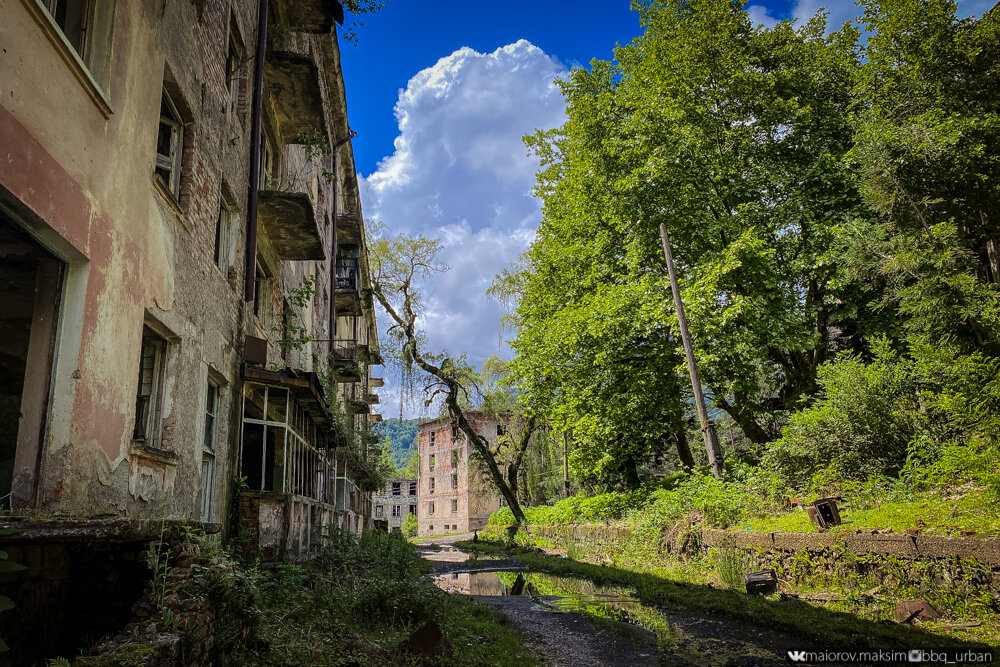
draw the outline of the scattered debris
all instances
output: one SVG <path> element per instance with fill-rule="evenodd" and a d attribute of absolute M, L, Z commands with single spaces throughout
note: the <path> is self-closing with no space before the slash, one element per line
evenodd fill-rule
<path fill-rule="evenodd" d="M 841 519 L 835 498 L 821 498 L 814 501 L 811 506 L 806 506 L 805 508 L 812 522 L 822 530 L 841 524 Z"/>
<path fill-rule="evenodd" d="M 929 621 L 936 621 L 942 616 L 937 610 L 928 603 L 922 600 L 913 599 L 898 603 L 895 609 L 895 613 L 897 621 L 902 624 L 910 623 L 914 620 Z"/>
<path fill-rule="evenodd" d="M 776 592 L 778 583 L 777 577 L 774 569 L 770 569 L 748 574 L 745 577 L 746 590 L 748 594 L 762 595 Z"/>

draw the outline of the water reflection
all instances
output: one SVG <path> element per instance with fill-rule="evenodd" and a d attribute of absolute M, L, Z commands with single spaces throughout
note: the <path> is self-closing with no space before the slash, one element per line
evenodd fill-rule
<path fill-rule="evenodd" d="M 641 602 L 626 589 L 597 585 L 587 580 L 530 572 L 494 572 L 440 574 L 435 579 L 438 586 L 450 592 L 484 596 L 498 596 L 515 595 L 530 596 L 540 605 L 558 610 L 583 614 L 596 620 L 616 621 L 643 628 L 655 634 L 661 647 L 673 646 L 683 634 L 658 610 Z"/>

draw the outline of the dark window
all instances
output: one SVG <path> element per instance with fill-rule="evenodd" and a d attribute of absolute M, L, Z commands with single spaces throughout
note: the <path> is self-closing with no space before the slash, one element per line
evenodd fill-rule
<path fill-rule="evenodd" d="M 228 268 L 230 262 L 231 250 L 231 234 L 234 215 L 234 209 L 226 202 L 224 198 L 220 198 L 220 204 L 216 223 L 214 260 L 217 266 L 224 271 Z"/>
<path fill-rule="evenodd" d="M 504 431 L 503 427 L 499 424 L 497 424 L 496 431 L 498 436 L 502 436 L 504 435 Z"/>
<path fill-rule="evenodd" d="M 432 448 L 435 444 L 435 432 L 431 431 L 429 435 L 429 444 Z"/>
<path fill-rule="evenodd" d="M 451 512 L 453 513 L 457 513 L 458 511 L 458 501 L 457 499 L 453 499 L 452 501 L 451 499 Z"/>
<path fill-rule="evenodd" d="M 133 439 L 151 444 L 158 444 L 158 428 L 161 399 L 160 395 L 162 382 L 163 362 L 165 351 L 165 341 L 148 328 L 144 326 L 141 347 Z"/>
<path fill-rule="evenodd" d="M 205 428 L 204 435 L 203 450 L 209 453 L 214 453 L 216 445 L 217 435 L 218 407 L 220 394 L 218 385 L 209 380 L 207 384 L 207 389 L 205 415 Z"/>
<path fill-rule="evenodd" d="M 413 515 L 416 516 L 417 512 L 417 507 L 418 506 L 410 504 L 412 505 L 409 505 L 409 511 L 408 513 Z"/>
<path fill-rule="evenodd" d="M 392 482 L 392 496 L 401 496 L 401 482 Z"/>
<path fill-rule="evenodd" d="M 458 487 L 458 475 L 456 474 L 452 474 L 451 477 L 452 485 L 452 489 L 457 489 Z"/>
<path fill-rule="evenodd" d="M 392 508 L 392 516 L 395 517 L 400 517 L 401 515 L 401 506 L 399 505 L 393 505 Z"/>
<path fill-rule="evenodd" d="M 409 485 L 409 496 L 413 496 L 417 495 L 417 483 L 415 482 L 410 482 Z"/>
<path fill-rule="evenodd" d="M 163 185 L 175 199 L 179 199 L 180 191 L 181 164 L 183 153 L 183 122 L 177 109 L 166 90 L 162 91 L 159 127 L 157 136 L 156 159 L 155 173 Z"/>
<path fill-rule="evenodd" d="M 435 503 L 430 501 L 429 506 L 429 514 L 433 516 L 435 508 Z"/>
<path fill-rule="evenodd" d="M 231 112 L 235 111 L 239 103 L 242 81 L 241 63 L 240 50 L 235 41 L 232 28 L 231 27 L 226 62 L 226 74 L 227 86 L 229 98 L 227 106 L 227 110 Z"/>
<path fill-rule="evenodd" d="M 93 20 L 93 6 L 90 0 L 44 0 L 44 5 L 73 48 L 82 59 L 86 60 L 87 36 Z"/>

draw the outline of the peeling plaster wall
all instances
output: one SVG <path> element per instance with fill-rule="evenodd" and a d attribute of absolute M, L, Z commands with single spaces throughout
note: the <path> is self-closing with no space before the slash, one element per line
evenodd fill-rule
<path fill-rule="evenodd" d="M 323 174 L 330 158 L 313 164 L 305 189 L 313 202 L 326 259 L 322 261 L 279 261 L 262 227 L 258 229 L 259 253 L 273 269 L 270 321 L 260 322 L 242 297 L 250 136 L 250 103 L 257 11 L 257 0 L 183 2 L 104 0 L 113 13 L 108 83 L 103 90 L 112 112 L 106 117 L 31 10 L 34 0 L 0 0 L 0 199 L 18 212 L 18 221 L 66 264 L 37 511 L 90 517 L 109 513 L 133 517 L 200 518 L 206 393 L 209 378 L 221 388 L 211 521 L 220 521 L 229 515 L 230 490 L 238 455 L 242 349 L 246 334 L 269 339 L 268 363 L 318 371 L 328 352 L 330 271 L 333 263 L 333 188 Z M 139 448 L 132 442 L 139 358 L 144 321 L 167 341 L 159 449 Z M 185 120 L 181 190 L 176 202 L 154 185 L 153 170 L 161 95 L 165 81 Z M 348 125 L 335 35 L 297 37 L 296 44 L 316 59 L 330 145 L 346 135 Z M 283 298 L 307 276 L 317 277 L 317 293 L 311 304 L 295 312 L 298 322 L 312 328 L 315 339 L 298 351 L 281 349 Z M 216 220 L 224 191 L 237 217 L 227 269 L 219 269 L 214 258 Z M 225 66 L 231 22 L 246 55 L 238 104 L 229 109 Z M 350 143 L 341 146 L 338 170 L 354 210 L 360 212 Z M 278 169 L 303 167 L 304 149 L 290 145 L 279 157 Z M 365 340 L 374 326 L 374 314 L 368 309 L 362 329 Z M 341 385 L 340 400 L 368 389 Z M 367 416 L 354 417 L 357 426 L 367 427 Z"/>

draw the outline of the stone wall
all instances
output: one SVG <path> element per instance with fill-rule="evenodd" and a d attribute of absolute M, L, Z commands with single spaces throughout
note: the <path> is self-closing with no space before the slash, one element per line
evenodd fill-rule
<path fill-rule="evenodd" d="M 976 589 L 1000 596 L 1000 540 L 914 535 L 868 531 L 829 533 L 764 533 L 703 529 L 697 525 L 680 525 L 664 529 L 654 550 L 660 558 L 667 559 L 707 553 L 713 549 L 730 546 L 740 549 L 757 560 L 761 567 L 776 567 L 781 575 L 796 579 L 825 577 L 842 579 L 862 575 L 887 585 L 921 581 L 927 586 L 954 588 L 967 593 Z M 550 544 L 564 551 L 569 545 L 583 546 L 591 560 L 610 563 L 620 558 L 626 546 L 633 538 L 632 528 L 625 523 L 529 526 L 528 534 L 537 543 Z"/>

